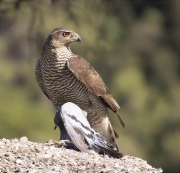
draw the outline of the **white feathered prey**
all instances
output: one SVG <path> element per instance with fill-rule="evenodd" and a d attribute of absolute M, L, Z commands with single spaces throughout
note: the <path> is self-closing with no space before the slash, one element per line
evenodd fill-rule
<path fill-rule="evenodd" d="M 57 110 L 54 120 L 54 121 L 57 126 L 62 127 L 61 132 L 64 136 L 61 136 L 61 140 L 71 140 L 74 145 L 81 151 L 84 152 L 88 152 L 88 150 L 93 150 L 98 153 L 111 155 L 111 156 L 119 158 L 123 156 L 123 154 L 118 151 L 116 147 L 115 149 L 112 144 L 108 143 L 105 138 L 98 133 L 97 133 L 91 128 L 89 123 L 87 120 L 87 114 L 86 112 L 81 110 L 76 104 L 69 102 L 68 102 L 64 104 Z M 65 137 L 64 133 L 65 134 L 67 135 Z"/>

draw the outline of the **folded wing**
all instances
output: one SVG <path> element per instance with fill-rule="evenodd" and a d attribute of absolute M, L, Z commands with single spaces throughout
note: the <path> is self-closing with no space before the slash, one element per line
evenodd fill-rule
<path fill-rule="evenodd" d="M 122 119 L 119 113 L 118 114 L 118 109 L 120 109 L 120 107 L 108 90 L 107 86 L 105 84 L 100 76 L 90 64 L 85 60 L 79 56 L 73 56 L 69 58 L 67 62 L 67 65 L 69 69 L 83 84 L 87 86 L 87 88 L 97 96 L 102 102 L 104 104 L 108 107 L 114 112 L 115 112 L 118 117 L 119 120 L 123 127 L 124 127 L 124 124 Z"/>

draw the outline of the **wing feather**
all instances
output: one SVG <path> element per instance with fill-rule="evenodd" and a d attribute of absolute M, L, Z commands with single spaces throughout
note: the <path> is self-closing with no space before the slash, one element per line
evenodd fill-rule
<path fill-rule="evenodd" d="M 67 62 L 67 65 L 69 69 L 83 84 L 87 86 L 89 90 L 95 94 L 102 102 L 104 104 L 108 107 L 114 112 L 115 112 L 119 119 L 119 120 L 123 127 L 124 127 L 124 124 L 119 113 L 118 114 L 118 109 L 120 109 L 120 107 L 108 90 L 107 86 L 105 84 L 100 76 L 91 65 L 91 64 L 79 56 L 73 56 L 69 58 Z"/>

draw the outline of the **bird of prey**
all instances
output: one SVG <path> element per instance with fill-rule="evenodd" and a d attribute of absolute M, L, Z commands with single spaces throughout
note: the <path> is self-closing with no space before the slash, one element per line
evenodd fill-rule
<path fill-rule="evenodd" d="M 56 125 L 58 126 L 60 125 L 61 130 L 66 130 L 69 140 L 73 142 L 73 143 L 79 150 L 83 152 L 87 152 L 90 150 L 92 150 L 98 153 L 103 154 L 107 154 L 117 158 L 119 158 L 123 156 L 124 155 L 117 150 L 118 149 L 114 149 L 113 145 L 107 142 L 105 138 L 98 133 L 97 133 L 91 128 L 89 123 L 87 120 L 87 113 L 81 110 L 78 106 L 73 103 L 69 102 L 68 102 L 64 104 L 57 110 L 54 120 Z"/>
<path fill-rule="evenodd" d="M 81 37 L 70 29 L 61 27 L 55 29 L 50 33 L 45 42 L 43 47 L 42 52 L 41 58 L 37 61 L 35 71 L 36 79 L 38 84 L 43 92 L 52 102 L 55 108 L 57 109 L 65 103 L 67 102 L 71 102 L 79 106 L 83 110 L 87 112 L 87 119 L 90 125 L 96 132 L 105 137 L 106 141 L 112 144 L 114 148 L 118 148 L 117 139 L 118 135 L 113 129 L 109 120 L 109 116 L 108 109 L 109 108 L 118 116 L 120 123 L 124 126 L 123 122 L 118 111 L 120 108 L 118 104 L 108 90 L 108 89 L 100 76 L 90 64 L 85 60 L 79 56 L 72 53 L 69 45 L 73 42 L 81 42 Z M 64 136 L 62 131 L 60 136 Z"/>

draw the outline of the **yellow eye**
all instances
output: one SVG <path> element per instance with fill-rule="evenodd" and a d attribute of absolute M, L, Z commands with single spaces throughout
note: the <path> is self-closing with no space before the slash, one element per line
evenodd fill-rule
<path fill-rule="evenodd" d="M 69 32 L 64 32 L 63 35 L 65 37 L 67 37 L 69 34 Z"/>

